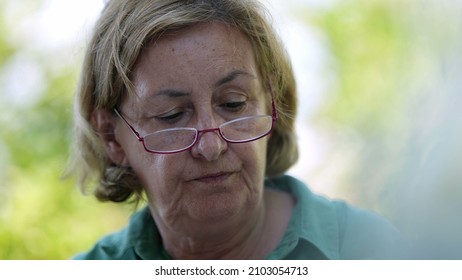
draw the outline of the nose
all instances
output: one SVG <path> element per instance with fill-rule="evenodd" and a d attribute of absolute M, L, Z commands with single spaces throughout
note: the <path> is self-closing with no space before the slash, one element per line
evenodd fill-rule
<path fill-rule="evenodd" d="M 218 128 L 214 129 L 210 129 L 204 130 L 199 131 L 198 139 L 194 146 L 192 147 L 191 151 L 193 156 L 199 158 L 203 158 L 209 161 L 213 161 L 218 159 L 220 155 L 224 153 L 227 149 L 228 145 L 227 143 L 221 136 Z"/>

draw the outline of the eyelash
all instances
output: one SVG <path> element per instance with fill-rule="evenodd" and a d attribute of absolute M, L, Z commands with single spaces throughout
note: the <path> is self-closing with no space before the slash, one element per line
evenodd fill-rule
<path fill-rule="evenodd" d="M 178 109 L 173 109 L 168 112 L 165 112 L 167 113 L 156 116 L 155 115 L 155 119 L 162 123 L 168 124 L 172 124 L 176 122 L 181 120 L 188 112 L 189 110 L 185 108 L 176 108 Z"/>
<path fill-rule="evenodd" d="M 156 118 L 162 121 L 172 121 L 174 120 L 183 114 L 183 112 L 178 112 L 170 115 L 159 117 Z"/>
<path fill-rule="evenodd" d="M 221 107 L 224 107 L 226 109 L 237 110 L 243 108 L 246 104 L 246 102 L 244 101 L 235 101 L 233 102 L 228 102 L 221 105 Z"/>
<path fill-rule="evenodd" d="M 246 105 L 246 101 L 234 101 L 232 102 L 227 102 L 220 105 L 220 107 L 233 112 L 238 112 L 244 109 Z M 168 123 L 169 122 L 175 122 L 176 120 L 181 118 L 185 113 L 184 111 L 180 111 L 169 115 L 163 116 L 158 116 L 155 118 L 159 120 L 159 121 Z"/>

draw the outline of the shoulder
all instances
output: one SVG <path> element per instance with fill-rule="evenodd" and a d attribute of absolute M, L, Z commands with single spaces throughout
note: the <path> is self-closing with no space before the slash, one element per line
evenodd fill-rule
<path fill-rule="evenodd" d="M 359 208 L 342 201 L 332 201 L 337 213 L 337 218 L 339 226 L 339 254 L 341 259 L 400 259 L 404 258 L 407 252 L 407 245 L 404 237 L 393 224 L 383 217 L 372 211 Z"/>
<path fill-rule="evenodd" d="M 132 246 L 130 246 L 130 240 L 128 236 L 128 227 L 118 232 L 108 235 L 101 239 L 94 245 L 92 249 L 86 252 L 77 255 L 72 259 L 79 260 L 104 260 L 127 259 L 135 259 L 133 252 Z"/>
<path fill-rule="evenodd" d="M 80 260 L 128 260 L 139 259 L 140 257 L 137 251 L 137 247 L 139 246 L 139 242 L 143 242 L 143 236 L 144 228 L 149 227 L 150 216 L 146 208 L 137 212 L 131 217 L 129 225 L 123 229 L 117 232 L 108 235 L 99 240 L 93 247 L 91 250 L 74 256 L 73 259 Z"/>
<path fill-rule="evenodd" d="M 313 193 L 301 180 L 285 175 L 268 181 L 267 185 L 291 193 L 297 201 L 294 211 L 292 224 L 299 229 L 300 239 L 308 242 L 313 245 L 329 259 L 398 259 L 404 256 L 403 250 L 405 243 L 404 239 L 400 233 L 391 223 L 381 216 L 369 210 L 359 208 L 340 200 L 335 200 Z"/>

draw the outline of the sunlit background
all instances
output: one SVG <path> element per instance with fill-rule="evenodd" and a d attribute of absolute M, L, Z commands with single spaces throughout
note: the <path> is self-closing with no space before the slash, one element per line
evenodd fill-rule
<path fill-rule="evenodd" d="M 275 25 L 287 45 L 297 75 L 300 104 L 297 122 L 300 147 L 300 162 L 289 172 L 306 182 L 316 192 L 334 199 L 340 199 L 377 212 L 389 219 L 410 239 L 417 249 L 416 258 L 462 258 L 462 148 L 462 0 L 266 0 L 273 14 Z M 91 196 L 84 196 L 76 189 L 74 181 L 60 179 L 67 160 L 72 133 L 72 101 L 84 49 L 93 24 L 104 4 L 104 0 L 0 0 L 0 259 L 68 259 L 78 252 L 89 249 L 100 237 L 124 226 L 133 210 L 130 206 L 100 203 Z"/>

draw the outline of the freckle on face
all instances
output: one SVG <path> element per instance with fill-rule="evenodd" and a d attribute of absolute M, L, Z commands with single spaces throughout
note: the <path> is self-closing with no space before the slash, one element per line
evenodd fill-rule
<path fill-rule="evenodd" d="M 219 157 L 211 161 L 194 154 L 192 150 L 170 155 L 155 155 L 146 153 L 140 145 L 135 150 L 133 135 L 129 134 L 133 142 L 126 143 L 130 163 L 144 185 L 152 207 L 162 221 L 190 229 L 187 222 L 221 222 L 225 219 L 235 218 L 257 206 L 263 190 L 263 181 L 266 158 L 266 138 L 250 143 L 225 146 Z M 235 91 L 242 92 L 251 99 L 259 93 L 263 94 L 261 86 L 249 78 L 240 78 L 219 87 L 214 85 L 235 70 L 240 70 L 257 77 L 257 68 L 251 45 L 247 38 L 237 30 L 217 23 L 191 27 L 159 40 L 156 44 L 146 49 L 134 70 L 134 84 L 139 90 L 140 100 L 132 101 L 140 108 L 144 106 L 143 100 L 150 100 L 156 92 L 167 89 L 179 90 L 188 92 L 185 103 L 179 103 L 187 109 L 196 110 L 200 106 L 221 110 L 221 97 L 234 96 Z M 202 177 L 220 173 L 231 173 L 223 180 L 195 180 Z M 194 119 L 193 125 L 200 121 L 205 122 L 210 121 L 201 114 L 198 120 Z M 212 134 L 208 134 L 203 140 L 214 139 Z M 132 132 L 124 130 L 127 134 Z"/>

